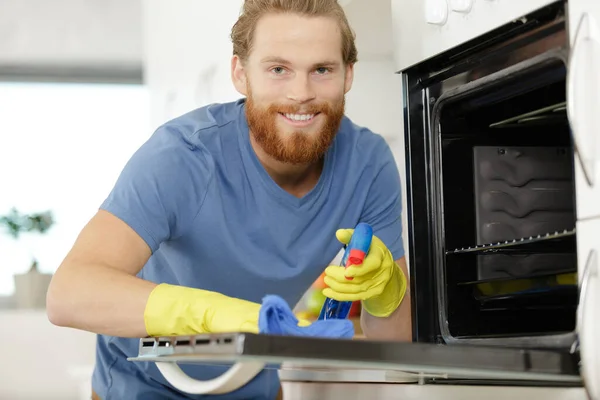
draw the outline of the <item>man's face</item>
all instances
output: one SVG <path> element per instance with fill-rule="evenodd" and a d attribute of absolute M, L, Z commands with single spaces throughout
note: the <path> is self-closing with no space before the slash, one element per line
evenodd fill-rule
<path fill-rule="evenodd" d="M 352 66 L 344 66 L 342 58 L 342 37 L 336 21 L 330 18 L 318 17 L 310 18 L 292 14 L 273 14 L 262 17 L 255 30 L 253 47 L 247 61 L 243 66 L 235 56 L 232 65 L 232 74 L 237 89 L 247 97 L 246 110 L 250 130 L 255 140 L 268 155 L 279 161 L 287 163 L 311 163 L 317 161 L 328 149 L 337 131 L 344 112 L 344 97 L 352 82 Z"/>

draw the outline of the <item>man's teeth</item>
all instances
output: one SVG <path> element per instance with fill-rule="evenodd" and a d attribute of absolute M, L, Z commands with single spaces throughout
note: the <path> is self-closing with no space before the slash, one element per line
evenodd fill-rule
<path fill-rule="evenodd" d="M 305 121 L 310 120 L 316 115 L 314 114 L 291 114 L 285 113 L 287 114 L 284 114 L 288 119 L 298 121 Z"/>

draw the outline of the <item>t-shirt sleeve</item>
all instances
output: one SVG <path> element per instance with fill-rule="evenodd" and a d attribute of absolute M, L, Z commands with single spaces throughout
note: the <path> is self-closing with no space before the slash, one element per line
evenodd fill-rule
<path fill-rule="evenodd" d="M 184 136 L 172 128 L 161 127 L 153 134 L 151 138 L 138 149 L 126 164 L 110 193 L 100 207 L 122 220 L 140 235 L 154 253 L 162 242 L 175 238 L 183 234 L 190 225 L 200 210 L 213 175 L 212 160 L 206 149 L 188 143 Z"/>
<path fill-rule="evenodd" d="M 392 153 L 388 145 L 381 139 L 383 144 L 377 146 L 378 150 L 376 155 L 380 165 L 371 184 L 366 200 L 361 219 L 372 226 L 374 235 L 381 239 L 391 252 L 395 260 L 404 256 L 405 252 L 402 235 L 402 195 L 400 178 L 398 168 Z"/>

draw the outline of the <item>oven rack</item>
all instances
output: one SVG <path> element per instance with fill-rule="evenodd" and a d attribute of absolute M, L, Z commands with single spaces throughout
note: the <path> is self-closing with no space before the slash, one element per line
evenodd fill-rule
<path fill-rule="evenodd" d="M 519 276 L 511 275 L 502 276 L 478 280 L 471 280 L 458 282 L 456 286 L 474 286 L 484 284 L 490 284 L 505 283 L 519 281 L 542 280 L 559 276 L 563 276 L 572 274 L 576 274 L 576 268 L 563 268 L 552 271 L 544 270 L 546 271 L 535 272 L 528 274 Z"/>
<path fill-rule="evenodd" d="M 531 245 L 574 236 L 576 229 L 574 228 L 571 230 L 567 230 L 551 232 L 534 236 L 526 237 L 499 242 L 472 246 L 471 247 L 457 248 L 453 250 L 446 251 L 446 255 L 454 254 L 475 253 L 499 251 L 505 249 L 512 249 L 527 245 Z"/>
<path fill-rule="evenodd" d="M 500 121 L 493 123 L 488 126 L 491 128 L 508 128 L 530 123 L 545 122 L 564 121 L 566 117 L 566 102 L 562 102 L 525 113 Z"/>

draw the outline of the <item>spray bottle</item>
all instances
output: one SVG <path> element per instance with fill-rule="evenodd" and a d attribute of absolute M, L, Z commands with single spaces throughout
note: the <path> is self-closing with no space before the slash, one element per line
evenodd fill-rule
<path fill-rule="evenodd" d="M 351 239 L 345 250 L 342 260 L 341 265 L 347 268 L 352 265 L 361 265 L 368 252 L 371 244 L 373 233 L 372 227 L 368 224 L 364 223 L 359 223 L 355 228 Z M 345 319 L 348 315 L 353 302 L 350 301 L 338 301 L 327 297 L 318 318 L 319 320 L 336 319 Z M 352 280 L 352 277 L 347 277 L 348 280 Z"/>

